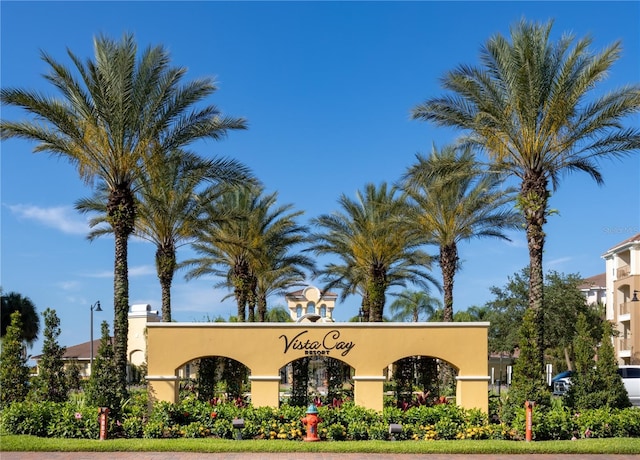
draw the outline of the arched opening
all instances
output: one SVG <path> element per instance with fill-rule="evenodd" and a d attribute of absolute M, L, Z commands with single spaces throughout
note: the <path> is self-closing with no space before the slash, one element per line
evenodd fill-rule
<path fill-rule="evenodd" d="M 450 363 L 433 356 L 418 355 L 404 357 L 391 364 L 387 370 L 388 381 L 385 385 L 385 396 L 384 405 L 391 405 L 405 409 L 412 406 L 431 405 L 447 402 L 455 397 L 456 391 L 456 378 L 458 374 L 458 369 Z"/>
<path fill-rule="evenodd" d="M 182 399 L 186 397 L 193 396 L 202 401 L 223 401 L 250 402 L 251 388 L 249 378 L 250 372 L 249 368 L 239 361 L 223 356 L 202 356 L 183 364 L 178 370 L 179 398 Z"/>
<path fill-rule="evenodd" d="M 352 377 L 355 370 L 343 361 L 327 356 L 307 356 L 292 361 L 280 369 L 281 385 L 280 404 L 285 403 L 296 406 L 306 406 L 313 401 L 317 405 L 327 405 L 336 404 L 348 399 L 353 399 L 353 384 Z"/>

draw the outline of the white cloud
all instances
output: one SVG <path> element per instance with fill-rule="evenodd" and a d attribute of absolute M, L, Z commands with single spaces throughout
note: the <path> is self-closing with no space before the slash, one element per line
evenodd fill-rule
<path fill-rule="evenodd" d="M 142 266 L 129 267 L 128 272 L 129 276 L 132 277 L 152 275 L 156 275 L 156 268 L 152 265 L 140 265 Z"/>
<path fill-rule="evenodd" d="M 573 258 L 571 257 L 560 257 L 562 258 L 558 258 L 543 262 L 547 269 L 550 269 L 554 267 L 562 266 L 564 264 L 573 260 Z"/>
<path fill-rule="evenodd" d="M 140 266 L 134 266 L 128 268 L 128 274 L 130 278 L 133 277 L 153 275 L 157 274 L 154 265 L 142 265 Z M 114 273 L 111 269 L 103 271 L 85 274 L 83 275 L 92 278 L 113 278 Z"/>
<path fill-rule="evenodd" d="M 71 206 L 61 206 L 46 208 L 30 205 L 16 204 L 18 205 L 7 205 L 10 211 L 20 219 L 31 220 L 51 228 L 57 229 L 63 233 L 75 235 L 86 235 L 90 230 L 87 219 L 83 219 Z"/>
<path fill-rule="evenodd" d="M 63 281 L 61 282 L 56 283 L 56 286 L 65 291 L 77 291 L 81 284 L 77 281 Z"/>

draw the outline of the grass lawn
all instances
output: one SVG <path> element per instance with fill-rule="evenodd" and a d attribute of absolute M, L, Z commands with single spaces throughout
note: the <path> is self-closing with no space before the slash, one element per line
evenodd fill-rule
<path fill-rule="evenodd" d="M 495 454 L 523 454 L 527 453 L 550 454 L 640 454 L 640 438 L 583 439 L 574 441 L 555 441 L 533 442 L 484 440 L 480 441 L 466 440 L 444 441 L 372 441 L 308 442 L 267 440 L 226 440 L 209 438 L 199 439 L 112 439 L 103 441 L 59 438 L 43 438 L 21 435 L 3 435 L 0 444 L 0 451 L 87 451 L 116 452 L 120 451 L 161 452 L 325 452 L 352 453 L 444 453 L 459 454 L 472 453 Z"/>

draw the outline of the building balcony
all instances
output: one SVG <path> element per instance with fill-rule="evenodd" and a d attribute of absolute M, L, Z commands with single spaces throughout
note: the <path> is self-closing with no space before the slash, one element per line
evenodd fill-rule
<path fill-rule="evenodd" d="M 621 267 L 617 268 L 616 273 L 616 279 L 621 280 L 619 279 L 625 278 L 630 276 L 631 274 L 630 265 L 626 265 Z"/>
<path fill-rule="evenodd" d="M 618 341 L 618 349 L 619 351 L 618 356 L 621 358 L 629 357 L 631 356 L 631 352 L 633 345 L 632 339 L 630 338 L 619 338 Z"/>

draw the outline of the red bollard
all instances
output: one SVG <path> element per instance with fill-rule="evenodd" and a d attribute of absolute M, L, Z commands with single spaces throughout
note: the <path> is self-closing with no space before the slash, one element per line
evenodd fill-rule
<path fill-rule="evenodd" d="M 528 443 L 532 440 L 532 419 L 533 407 L 536 403 L 533 401 L 526 401 L 525 404 L 526 425 L 525 438 Z"/>
<path fill-rule="evenodd" d="M 306 427 L 306 437 L 302 440 L 307 441 L 320 441 L 317 432 L 317 428 L 318 424 L 321 420 L 318 416 L 318 411 L 315 405 L 311 404 L 308 408 L 306 413 L 306 417 L 302 418 L 301 421 Z"/>
<path fill-rule="evenodd" d="M 101 407 L 99 410 L 100 435 L 99 440 L 107 440 L 108 424 L 108 414 L 110 409 L 106 407 Z"/>

